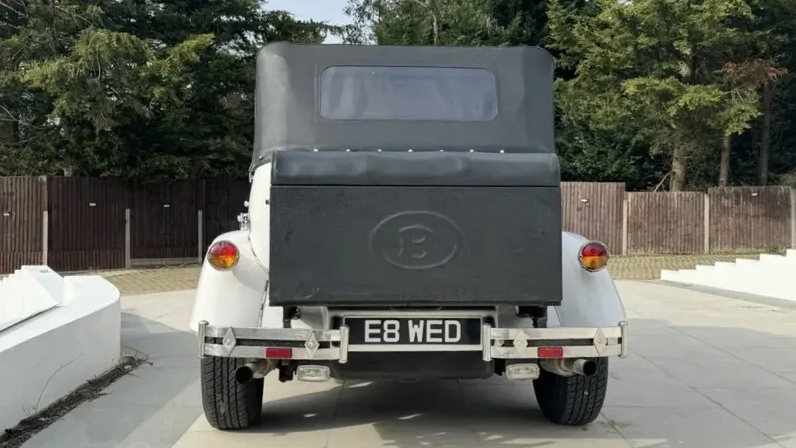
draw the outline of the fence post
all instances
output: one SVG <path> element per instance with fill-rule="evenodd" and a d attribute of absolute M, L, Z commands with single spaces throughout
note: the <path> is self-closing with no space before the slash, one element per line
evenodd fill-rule
<path fill-rule="evenodd" d="M 622 208 L 622 254 L 626 255 L 628 251 L 628 215 L 629 209 L 628 196 L 625 192 L 623 199 Z"/>
<path fill-rule="evenodd" d="M 47 210 L 44 210 L 43 213 L 42 238 L 42 263 L 44 266 L 48 266 L 49 234 L 49 214 Z"/>
<path fill-rule="evenodd" d="M 38 179 L 41 184 L 41 194 L 40 198 L 41 202 L 43 222 L 42 223 L 42 264 L 45 266 L 49 266 L 49 189 L 47 176 L 38 176 Z"/>
<path fill-rule="evenodd" d="M 709 193 L 704 193 L 704 211 L 703 216 L 704 224 L 704 230 L 703 247 L 704 253 L 710 253 L 710 204 Z"/>
<path fill-rule="evenodd" d="M 791 235 L 791 247 L 796 250 L 796 187 L 791 187 L 790 192 L 790 213 Z"/>
<path fill-rule="evenodd" d="M 198 263 L 201 265 L 203 261 L 203 252 L 204 254 L 203 248 L 204 244 L 203 231 L 203 212 L 200 208 L 197 213 L 198 217 Z"/>
<path fill-rule="evenodd" d="M 132 265 L 131 256 L 131 212 L 130 208 L 126 208 L 125 211 L 125 269 L 131 269 Z"/>

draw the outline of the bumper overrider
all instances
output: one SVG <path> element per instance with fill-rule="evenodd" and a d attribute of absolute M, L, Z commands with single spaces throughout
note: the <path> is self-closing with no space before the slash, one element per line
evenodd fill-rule
<path fill-rule="evenodd" d="M 361 352 L 414 352 L 481 351 L 483 360 L 487 362 L 494 359 L 521 360 L 579 359 L 617 356 L 623 358 L 628 355 L 628 341 L 627 322 L 623 321 L 612 327 L 575 328 L 570 327 L 536 328 L 493 328 L 489 323 L 482 326 L 480 345 L 431 345 L 393 346 L 386 344 L 349 344 L 349 327 L 345 325 L 329 330 L 254 328 L 213 326 L 206 321 L 201 321 L 198 328 L 200 357 L 210 356 L 239 358 L 308 361 L 336 361 L 342 364 L 348 363 L 350 353 Z"/>

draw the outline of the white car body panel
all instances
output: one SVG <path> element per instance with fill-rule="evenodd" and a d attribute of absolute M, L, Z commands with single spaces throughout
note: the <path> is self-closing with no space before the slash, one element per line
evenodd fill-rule
<path fill-rule="evenodd" d="M 232 231 L 219 236 L 214 241 L 226 240 L 235 244 L 240 249 L 240 261 L 229 271 L 219 271 L 205 261 L 201 270 L 190 327 L 196 333 L 200 321 L 206 321 L 215 326 L 282 328 L 282 307 L 269 307 L 266 294 L 269 260 L 271 165 L 265 164 L 258 167 L 254 173 L 249 201 L 249 230 Z M 563 298 L 562 305 L 548 309 L 547 327 L 611 327 L 626 319 L 625 311 L 617 290 L 607 268 L 592 273 L 582 268 L 578 259 L 579 248 L 588 240 L 582 236 L 562 231 L 562 252 Z M 291 328 L 330 329 L 329 313 L 325 307 L 302 307 L 301 319 L 292 321 Z M 531 319 L 518 317 L 513 306 L 498 308 L 498 327 L 533 328 Z"/>
<path fill-rule="evenodd" d="M 191 330 L 196 331 L 201 320 L 208 320 L 223 325 L 249 327 L 258 327 L 260 322 L 260 311 L 263 306 L 268 275 L 268 271 L 254 253 L 249 238 L 249 231 L 239 230 L 220 234 L 214 241 L 228 241 L 236 245 L 240 252 L 239 262 L 232 269 L 225 271 L 216 270 L 206 259 L 201 268 L 190 324 Z"/>

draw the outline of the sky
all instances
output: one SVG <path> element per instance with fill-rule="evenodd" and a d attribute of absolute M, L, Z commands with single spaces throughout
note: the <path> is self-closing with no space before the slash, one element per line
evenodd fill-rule
<path fill-rule="evenodd" d="M 342 12 L 347 4 L 347 0 L 267 0 L 265 7 L 267 9 L 288 11 L 294 14 L 298 19 L 324 21 L 330 24 L 339 25 L 350 23 L 350 19 Z M 326 39 L 325 43 L 340 43 L 339 38 L 331 36 Z"/>

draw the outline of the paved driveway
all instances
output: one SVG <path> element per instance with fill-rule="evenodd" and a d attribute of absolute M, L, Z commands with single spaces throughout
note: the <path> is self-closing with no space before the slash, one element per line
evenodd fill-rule
<path fill-rule="evenodd" d="M 85 447 L 240 448 L 284 448 L 545 447 L 626 447 L 739 448 L 796 447 L 796 310 L 713 295 L 655 283 L 619 281 L 631 322 L 631 357 L 612 361 L 607 403 L 598 421 L 584 428 L 557 427 L 545 421 L 538 410 L 530 383 L 509 383 L 498 378 L 487 382 L 358 383 L 334 384 L 279 383 L 274 376 L 267 377 L 263 424 L 246 432 L 220 432 L 209 428 L 201 414 L 194 337 L 184 332 L 190 309 L 191 292 L 125 297 L 125 344 L 151 354 L 152 366 L 143 367 L 111 386 L 110 394 L 82 406 L 32 439 L 26 446 L 33 448 Z"/>

